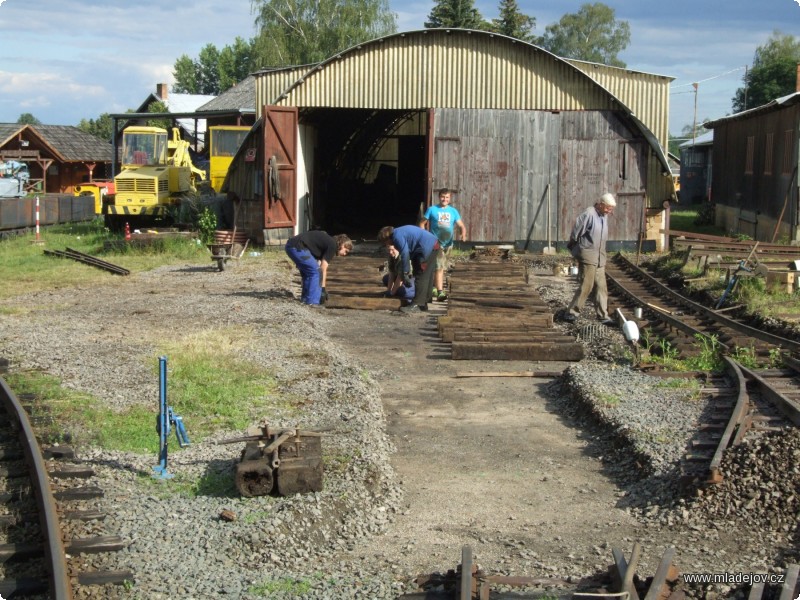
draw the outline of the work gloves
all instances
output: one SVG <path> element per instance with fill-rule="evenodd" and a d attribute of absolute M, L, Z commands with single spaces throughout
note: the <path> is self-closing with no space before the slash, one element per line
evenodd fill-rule
<path fill-rule="evenodd" d="M 321 287 L 321 296 L 320 303 L 323 304 L 327 301 L 328 301 L 329 297 L 325 287 Z"/>
<path fill-rule="evenodd" d="M 407 288 L 411 287 L 412 283 L 411 281 L 410 274 L 406 272 L 403 276 L 403 285 Z"/>

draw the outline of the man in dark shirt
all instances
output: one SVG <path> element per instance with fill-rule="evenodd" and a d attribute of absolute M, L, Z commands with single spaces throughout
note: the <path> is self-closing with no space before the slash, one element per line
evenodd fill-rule
<path fill-rule="evenodd" d="M 345 235 L 331 236 L 324 231 L 312 230 L 297 235 L 289 239 L 286 244 L 285 250 L 290 259 L 295 263 L 301 273 L 302 285 L 301 301 L 306 304 L 317 306 L 327 300 L 326 283 L 328 265 L 335 256 L 346 256 L 353 247 L 352 241 Z"/>

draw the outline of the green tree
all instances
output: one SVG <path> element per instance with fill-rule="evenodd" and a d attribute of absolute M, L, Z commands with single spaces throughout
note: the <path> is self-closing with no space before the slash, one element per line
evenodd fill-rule
<path fill-rule="evenodd" d="M 557 24 L 548 25 L 541 42 L 544 48 L 560 57 L 589 61 L 623 68 L 626 64 L 617 57 L 630 44 L 630 27 L 627 21 L 616 21 L 615 10 L 600 2 L 592 4 L 583 4 L 577 13 L 564 15 Z"/>
<path fill-rule="evenodd" d="M 33 114 L 29 113 L 22 113 L 18 119 L 16 124 L 31 125 L 40 125 L 42 124 L 40 120 L 36 118 Z"/>
<path fill-rule="evenodd" d="M 498 18 L 492 20 L 492 31 L 524 41 L 535 43 L 537 37 L 531 33 L 535 27 L 536 19 L 521 13 L 516 0 L 501 0 L 499 7 L 500 11 Z"/>
<path fill-rule="evenodd" d="M 396 17 L 389 7 L 388 0 L 297 0 L 251 0 L 258 30 L 254 45 L 253 67 L 297 65 L 317 63 L 362 42 L 394 33 L 396 29 Z"/>
<path fill-rule="evenodd" d="M 218 95 L 244 79 L 251 72 L 255 70 L 253 61 L 254 43 L 237 36 L 233 44 L 226 46 L 220 51 L 211 43 L 202 48 L 196 61 L 184 54 L 175 61 L 173 73 L 175 80 L 173 91 L 179 93 Z"/>
<path fill-rule="evenodd" d="M 201 49 L 196 65 L 197 66 L 198 94 L 217 95 L 220 93 L 220 84 L 219 67 L 220 53 L 216 46 L 209 43 Z"/>
<path fill-rule="evenodd" d="M 176 80 L 172 90 L 176 93 L 184 93 L 197 94 L 199 85 L 197 70 L 197 65 L 189 56 L 184 54 L 176 60 L 174 67 L 173 75 Z"/>
<path fill-rule="evenodd" d="M 734 112 L 738 112 L 766 104 L 777 98 L 787 95 L 795 91 L 797 65 L 800 61 L 800 39 L 793 36 L 783 34 L 775 30 L 764 45 L 757 48 L 754 55 L 752 68 L 748 69 L 744 77 L 744 87 L 738 89 L 732 99 L 732 108 Z"/>
<path fill-rule="evenodd" d="M 253 59 L 252 53 L 253 49 L 253 45 L 249 42 L 237 36 L 234 41 L 233 45 L 227 46 L 220 52 L 218 64 L 219 78 L 219 85 L 220 91 L 224 91 L 232 87 L 247 77 L 253 70 L 251 67 Z"/>
<path fill-rule="evenodd" d="M 147 120 L 147 126 L 154 127 L 159 127 L 165 129 L 170 132 L 173 125 L 172 119 L 168 118 L 153 118 Z M 148 113 L 166 113 L 170 112 L 166 104 L 162 101 L 158 101 L 150 104 L 147 110 Z"/>
<path fill-rule="evenodd" d="M 113 137 L 113 120 L 108 113 L 103 113 L 96 119 L 82 119 L 78 125 L 79 129 L 89 134 L 109 142 L 111 142 Z"/>
<path fill-rule="evenodd" d="M 478 10 L 474 5 L 474 0 L 437 0 L 428 17 L 428 21 L 424 23 L 425 28 L 460 28 L 482 30 L 487 30 L 491 28 L 490 24 L 485 21 Z"/>

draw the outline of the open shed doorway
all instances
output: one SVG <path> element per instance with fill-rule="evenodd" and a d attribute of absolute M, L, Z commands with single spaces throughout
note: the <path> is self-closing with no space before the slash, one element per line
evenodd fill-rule
<path fill-rule="evenodd" d="M 426 111 L 375 110 L 323 108 L 301 110 L 301 123 L 313 126 L 316 131 L 316 146 L 314 156 L 312 226 L 321 228 L 333 234 L 344 233 L 355 239 L 375 239 L 379 229 L 386 225 L 416 224 L 421 207 L 427 206 L 426 192 L 427 160 L 426 128 L 427 120 Z"/>

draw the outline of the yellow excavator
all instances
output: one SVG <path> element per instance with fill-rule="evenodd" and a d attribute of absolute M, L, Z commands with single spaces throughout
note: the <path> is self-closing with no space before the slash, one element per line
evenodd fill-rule
<path fill-rule="evenodd" d="M 171 139 L 164 128 L 144 126 L 129 126 L 123 132 L 121 151 L 121 171 L 114 179 L 114 193 L 104 195 L 102 203 L 102 213 L 111 229 L 121 229 L 127 222 L 133 227 L 159 221 L 169 222 L 174 221 L 182 202 L 194 200 L 201 182 L 206 182 L 206 172 L 197 168 L 193 165 L 189 151 L 189 142 L 181 139 L 179 129 L 173 127 Z"/>

